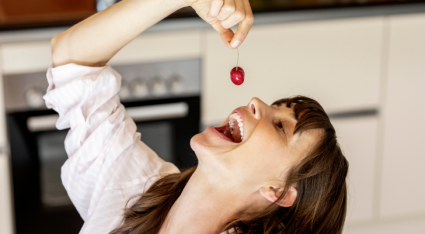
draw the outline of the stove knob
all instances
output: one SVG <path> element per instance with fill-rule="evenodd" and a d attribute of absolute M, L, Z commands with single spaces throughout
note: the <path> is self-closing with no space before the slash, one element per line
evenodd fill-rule
<path fill-rule="evenodd" d="M 166 94 L 167 93 L 167 89 L 166 85 L 164 81 L 158 77 L 154 77 L 150 82 L 150 88 L 153 95 L 158 96 L 162 96 Z"/>
<path fill-rule="evenodd" d="M 181 78 L 175 75 L 176 76 L 172 76 L 168 81 L 168 85 L 170 90 L 173 94 L 179 94 L 183 92 L 184 88 L 183 82 Z"/>
<path fill-rule="evenodd" d="M 129 98 L 131 94 L 130 89 L 128 83 L 123 80 L 122 81 L 121 86 L 118 94 L 121 100 L 125 100 Z"/>
<path fill-rule="evenodd" d="M 135 79 L 131 84 L 132 93 L 133 97 L 140 98 L 146 97 L 149 93 L 149 90 L 145 82 L 141 79 Z"/>
<path fill-rule="evenodd" d="M 37 88 L 30 88 L 25 94 L 25 99 L 28 106 L 32 108 L 39 108 L 45 106 L 45 102 L 43 98 L 44 92 Z"/>

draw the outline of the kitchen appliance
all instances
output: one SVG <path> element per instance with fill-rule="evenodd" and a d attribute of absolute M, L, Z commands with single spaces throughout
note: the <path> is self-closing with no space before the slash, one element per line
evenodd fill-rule
<path fill-rule="evenodd" d="M 15 218 L 17 234 L 36 233 L 51 234 L 49 233 L 73 234 L 78 233 L 83 223 L 78 213 L 72 204 L 62 184 L 60 177 L 60 170 L 67 157 L 64 147 L 64 141 L 68 130 L 56 130 L 55 125 L 58 115 L 52 110 L 46 109 L 43 97 L 47 88 L 46 72 L 38 73 L 6 75 L 4 81 L 8 131 L 10 146 Z M 186 168 L 197 164 L 197 160 L 189 144 L 191 137 L 199 132 L 200 124 L 200 85 L 201 63 L 199 59 L 190 59 L 175 61 L 140 64 L 134 64 L 111 66 L 122 75 L 122 85 L 119 95 L 128 113 L 134 120 L 137 126 L 137 131 L 142 133 L 142 140 L 156 152 L 164 160 L 172 162 L 180 168 Z"/>

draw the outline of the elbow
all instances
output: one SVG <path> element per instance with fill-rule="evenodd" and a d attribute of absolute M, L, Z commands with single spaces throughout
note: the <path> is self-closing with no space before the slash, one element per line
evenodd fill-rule
<path fill-rule="evenodd" d="M 50 43 L 51 49 L 52 59 L 53 65 L 54 67 L 70 63 L 70 59 L 68 57 L 68 53 L 66 47 L 67 43 L 63 41 L 67 39 L 61 34 L 63 33 L 59 33 L 52 38 Z"/>
<path fill-rule="evenodd" d="M 52 59 L 53 65 L 56 66 L 57 62 L 58 58 L 57 60 L 58 55 L 57 57 L 57 50 L 56 50 L 58 39 L 58 35 L 60 34 L 55 35 L 52 39 L 51 38 L 50 44 Z"/>

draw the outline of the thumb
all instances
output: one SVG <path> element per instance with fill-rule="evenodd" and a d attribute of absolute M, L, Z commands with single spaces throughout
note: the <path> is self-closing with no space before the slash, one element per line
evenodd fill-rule
<path fill-rule="evenodd" d="M 227 29 L 221 26 L 220 22 L 216 19 L 214 19 L 211 23 L 210 21 L 211 26 L 218 32 L 222 40 L 228 48 L 234 49 L 230 44 L 230 42 L 234 36 L 234 32 L 230 29 Z"/>

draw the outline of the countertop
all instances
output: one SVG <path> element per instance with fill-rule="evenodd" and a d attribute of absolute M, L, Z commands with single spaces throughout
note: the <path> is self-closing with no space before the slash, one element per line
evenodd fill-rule
<path fill-rule="evenodd" d="M 377 6 L 363 6 L 348 8 L 320 9 L 306 10 L 290 11 L 267 13 L 258 13 L 254 14 L 255 20 L 254 25 L 279 23 L 308 21 L 332 19 L 350 18 L 359 17 L 367 17 L 387 15 L 412 14 L 425 12 L 425 3 L 406 3 L 404 4 L 387 5 Z M 42 28 L 21 30 L 5 31 L 0 31 L 0 44 L 10 42 L 27 41 L 44 40 L 49 39 L 58 33 L 69 28 L 67 27 L 53 27 L 51 28 Z M 209 25 L 199 18 L 193 17 L 194 18 L 172 19 L 167 19 L 160 22 L 148 29 L 146 32 L 171 31 L 180 30 L 203 29 L 210 29 Z"/>

